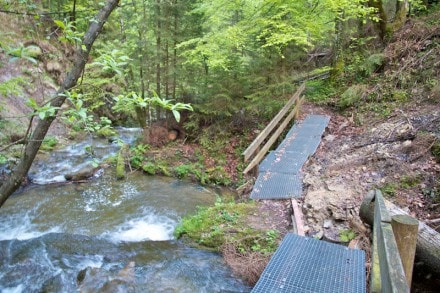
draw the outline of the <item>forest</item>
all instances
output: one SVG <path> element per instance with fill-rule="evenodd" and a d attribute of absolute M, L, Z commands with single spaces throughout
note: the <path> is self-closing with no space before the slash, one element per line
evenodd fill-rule
<path fill-rule="evenodd" d="M 306 167 L 306 194 L 302 202 L 310 235 L 325 235 L 322 224 L 331 217 L 339 238 L 357 239 L 369 250 L 368 232 L 357 216 L 360 201 L 370 188 L 380 188 L 386 197 L 438 231 L 440 206 L 440 150 L 439 17 L 440 9 L 438 1 L 418 0 L 120 0 L 95 1 L 73 0 L 0 0 L 0 208 L 14 192 L 34 184 L 28 174 L 34 160 L 83 137 L 102 137 L 121 144 L 120 152 L 103 162 L 94 157 L 92 147 L 86 147 L 94 161 L 85 170 L 65 177 L 69 181 L 91 180 L 100 168 L 114 168 L 118 179 L 127 180 L 136 169 L 144 174 L 188 179 L 208 187 L 230 190 L 233 195 L 185 220 L 176 230 L 176 237 L 187 236 L 199 244 L 222 251 L 230 266 L 250 284 L 255 282 L 289 225 L 284 223 L 291 203 L 260 204 L 248 203 L 254 177 L 242 173 L 246 166 L 241 154 L 284 105 L 301 84 L 305 83 L 303 114 L 321 113 L 331 117 L 329 128 L 315 157 Z M 283 225 L 270 224 L 254 234 L 244 227 L 245 220 L 235 220 L 235 216 L 259 213 L 264 209 L 279 211 L 277 218 Z M 119 127 L 141 128 L 142 135 L 134 145 L 123 145 L 114 131 Z M 323 212 L 317 198 L 328 193 L 337 195 L 326 200 L 330 208 Z M 241 257 L 248 263 L 259 263 L 249 272 L 240 267 Z M 213 226 L 221 229 L 221 233 L 201 240 Z M 221 214 L 214 222 L 206 221 L 206 227 L 195 224 L 196 218 L 212 219 Z M 240 236 L 229 232 L 238 229 Z"/>

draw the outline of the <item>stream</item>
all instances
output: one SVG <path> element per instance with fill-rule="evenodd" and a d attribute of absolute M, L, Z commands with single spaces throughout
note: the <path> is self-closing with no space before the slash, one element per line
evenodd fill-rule
<path fill-rule="evenodd" d="M 117 181 L 111 169 L 101 170 L 93 179 L 83 183 L 66 183 L 63 174 L 74 169 L 80 170 L 90 159 L 83 147 L 91 142 L 100 160 L 114 153 L 119 149 L 107 140 L 95 140 L 78 143 L 39 159 L 32 167 L 29 176 L 34 184 L 9 198 L 0 210 L 0 292 L 204 292 L 248 292 L 252 290 L 230 272 L 219 254 L 189 247 L 173 238 L 173 231 L 180 219 L 187 214 L 195 212 L 198 206 L 215 204 L 216 193 L 198 185 L 170 178 L 145 176 L 139 172 L 131 173 L 126 180 Z M 127 135 L 125 142 L 130 143 L 131 135 Z"/>

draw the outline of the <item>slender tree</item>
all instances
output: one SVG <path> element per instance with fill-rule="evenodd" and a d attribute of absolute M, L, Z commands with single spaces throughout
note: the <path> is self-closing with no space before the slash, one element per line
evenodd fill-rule
<path fill-rule="evenodd" d="M 118 6 L 119 0 L 108 0 L 95 17 L 95 21 L 91 21 L 89 27 L 82 40 L 82 45 L 77 47 L 75 54 L 74 63 L 72 69 L 67 75 L 50 104 L 54 109 L 59 109 L 63 104 L 66 98 L 65 92 L 75 86 L 83 71 L 88 59 L 93 44 L 102 29 L 104 24 L 114 9 Z M 2 206 L 9 196 L 20 186 L 27 174 L 38 151 L 43 140 L 56 116 L 57 111 L 55 111 L 55 115 L 49 116 L 39 120 L 35 128 L 27 142 L 19 162 L 12 172 L 0 187 L 0 206 Z"/>

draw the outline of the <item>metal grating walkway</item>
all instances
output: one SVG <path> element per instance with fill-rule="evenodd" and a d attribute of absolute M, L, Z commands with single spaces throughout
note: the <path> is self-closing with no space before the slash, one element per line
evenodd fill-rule
<path fill-rule="evenodd" d="M 275 151 L 270 152 L 263 161 L 259 164 L 259 175 L 253 189 L 251 196 L 252 199 L 280 199 L 285 198 L 300 197 L 302 192 L 302 177 L 301 168 L 310 156 L 314 154 L 320 143 L 321 137 L 327 126 L 330 119 L 328 116 L 318 115 L 308 115 L 302 122 L 294 124 L 282 142 Z"/>
<path fill-rule="evenodd" d="M 252 193 L 255 196 L 251 198 L 253 198 L 282 199 L 296 197 L 300 197 L 302 193 L 302 174 L 294 174 L 272 173 L 268 171 L 264 173 L 260 173 L 259 177 L 254 185 Z M 267 186 L 271 186 L 271 189 L 267 188 Z"/>
<path fill-rule="evenodd" d="M 329 293 L 336 292 L 353 293 L 366 292 L 365 253 L 363 250 L 348 249 L 347 247 L 293 234 L 287 234 L 262 274 L 259 280 L 252 291 L 256 293 L 281 292 L 309 293 L 314 292 L 320 293 L 324 292 Z"/>

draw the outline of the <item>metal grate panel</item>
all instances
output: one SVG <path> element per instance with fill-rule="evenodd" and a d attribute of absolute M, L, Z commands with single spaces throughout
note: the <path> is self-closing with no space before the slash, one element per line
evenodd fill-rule
<path fill-rule="evenodd" d="M 302 174 L 290 174 L 276 173 L 268 171 L 260 173 L 255 183 L 250 197 L 253 199 L 283 199 L 295 197 L 300 197 L 302 193 Z"/>
<path fill-rule="evenodd" d="M 276 150 L 269 153 L 259 166 L 260 173 L 252 191 L 251 198 L 256 199 L 275 199 L 296 197 L 300 197 L 302 193 L 302 179 L 301 168 L 310 156 L 314 154 L 320 143 L 321 137 L 329 121 L 329 117 L 318 115 L 311 115 L 306 117 L 302 123 L 294 124 L 286 137 Z"/>
<path fill-rule="evenodd" d="M 276 151 L 297 152 L 304 152 L 307 158 L 308 157 L 312 155 L 313 155 L 320 143 L 320 137 L 307 137 L 303 135 L 297 135 L 294 140 L 288 140 L 287 138 L 280 144 L 276 150 Z"/>
<path fill-rule="evenodd" d="M 289 233 L 285 237 L 262 274 L 259 280 L 252 291 L 256 293 L 261 292 L 265 293 L 272 292 L 289 292 L 304 293 L 315 292 L 319 293 L 323 292 L 366 293 L 365 252 L 361 250 L 355 250 L 339 245 L 304 237 Z"/>
<path fill-rule="evenodd" d="M 268 154 L 264 160 L 260 163 L 259 170 L 261 172 L 271 171 L 279 173 L 284 173 L 295 174 L 299 173 L 304 163 L 307 161 L 309 154 L 308 152 L 283 152 L 275 151 Z"/>
<path fill-rule="evenodd" d="M 311 124 L 326 125 L 329 123 L 330 119 L 330 117 L 329 116 L 321 115 L 308 115 L 303 121 L 303 123 Z"/>

